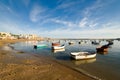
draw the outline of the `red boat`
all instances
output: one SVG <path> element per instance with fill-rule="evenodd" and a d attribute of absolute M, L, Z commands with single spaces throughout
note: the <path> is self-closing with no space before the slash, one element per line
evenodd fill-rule
<path fill-rule="evenodd" d="M 52 46 L 60 46 L 60 43 L 52 43 Z"/>

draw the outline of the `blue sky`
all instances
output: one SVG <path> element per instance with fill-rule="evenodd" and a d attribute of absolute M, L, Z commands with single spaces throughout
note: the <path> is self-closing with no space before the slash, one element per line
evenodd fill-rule
<path fill-rule="evenodd" d="M 0 0 L 0 32 L 9 32 L 17 34 L 36 34 L 44 37 L 61 38 L 113 38 L 120 37 L 120 0 Z"/>

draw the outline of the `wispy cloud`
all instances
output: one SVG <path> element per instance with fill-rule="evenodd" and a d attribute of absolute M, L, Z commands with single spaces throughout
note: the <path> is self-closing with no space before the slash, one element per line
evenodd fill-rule
<path fill-rule="evenodd" d="M 33 22 L 37 22 L 39 20 L 41 13 L 42 13 L 46 10 L 44 9 L 40 6 L 37 4 L 35 4 L 32 9 L 30 13 L 30 20 Z"/>
<path fill-rule="evenodd" d="M 120 25 L 119 27 L 120 24 L 118 23 L 107 23 L 100 26 L 103 28 L 95 29 L 86 29 L 82 30 L 78 28 L 76 30 L 72 28 L 65 28 L 67 29 L 60 28 L 50 31 L 45 30 L 42 34 L 42 35 L 46 34 L 48 35 L 44 35 L 48 37 L 50 36 L 51 37 L 57 38 L 55 37 L 60 38 L 71 38 L 72 35 L 72 38 L 115 38 L 120 37 L 119 35 L 120 35 L 119 31 L 120 33 Z"/>
<path fill-rule="evenodd" d="M 72 27 L 76 26 L 74 23 L 67 21 L 56 19 L 52 19 L 50 20 L 56 23 L 62 24 L 68 27 Z"/>
<path fill-rule="evenodd" d="M 88 20 L 85 16 L 79 23 L 79 27 L 86 27 L 88 22 L 87 20 Z"/>
<path fill-rule="evenodd" d="M 13 15 L 18 17 L 18 14 L 16 13 L 15 12 L 11 7 L 6 5 L 2 3 L 0 3 L 0 8 L 1 14 L 2 12 L 4 16 L 4 12 L 6 14 Z"/>
<path fill-rule="evenodd" d="M 67 9 L 71 8 L 77 4 L 79 4 L 79 1 L 66 1 L 68 0 L 64 1 L 59 5 L 58 4 L 57 9 L 64 9 L 69 8 Z"/>
<path fill-rule="evenodd" d="M 47 32 L 46 31 L 42 33 L 44 34 L 48 34 L 45 36 L 49 37 L 50 35 L 50 37 L 59 38 L 72 38 L 70 37 L 75 38 L 115 38 L 120 37 L 119 35 L 120 35 L 119 31 L 120 33 L 120 29 L 115 30 L 111 29 L 102 29 L 98 30 L 100 29 L 96 30 L 86 30 L 82 31 L 78 30 L 74 31 L 76 30 L 72 30 L 66 29 L 67 30 L 63 29 L 65 30 L 59 29 L 57 30 Z"/>

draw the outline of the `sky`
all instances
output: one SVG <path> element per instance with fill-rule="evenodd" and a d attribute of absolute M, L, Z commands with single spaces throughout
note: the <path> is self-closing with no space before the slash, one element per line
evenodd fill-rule
<path fill-rule="evenodd" d="M 54 38 L 117 38 L 119 37 L 120 39 L 120 0 L 0 0 L 0 32 L 8 32 L 16 34 L 36 34 L 40 36 Z"/>

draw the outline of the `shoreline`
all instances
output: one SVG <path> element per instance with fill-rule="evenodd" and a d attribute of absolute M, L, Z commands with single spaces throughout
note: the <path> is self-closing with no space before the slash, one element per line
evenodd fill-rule
<path fill-rule="evenodd" d="M 68 68 L 68 67 L 61 64 L 53 60 L 51 60 L 48 58 L 43 56 L 35 57 L 38 56 L 34 54 L 34 55 L 27 53 L 24 52 L 22 53 L 17 52 L 13 50 L 9 51 L 1 50 L 0 53 L 0 67 L 1 65 L 0 70 L 1 70 L 0 75 L 3 75 L 1 76 L 0 77 L 0 79 L 4 80 L 5 79 L 13 80 L 13 78 L 18 80 L 22 79 L 23 80 L 28 80 L 28 79 L 32 80 L 36 79 L 37 80 L 81 80 L 79 79 L 84 80 L 94 80 L 94 79 L 81 73 L 74 70 L 75 69 Z M 0 50 L 1 48 L 1 47 L 9 43 L 14 43 L 24 41 L 29 41 L 27 40 L 13 40 L 9 41 L 11 40 L 7 41 L 0 41 Z M 22 77 L 19 76 L 23 75 L 22 76 Z M 18 70 L 20 69 L 21 71 Z"/>

